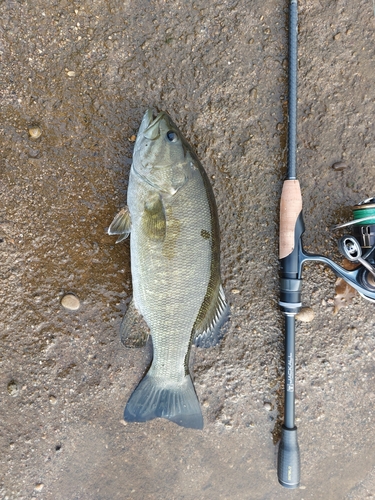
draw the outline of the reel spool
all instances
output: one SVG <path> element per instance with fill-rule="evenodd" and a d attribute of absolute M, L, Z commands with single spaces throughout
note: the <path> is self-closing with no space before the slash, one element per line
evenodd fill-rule
<path fill-rule="evenodd" d="M 362 248 L 367 250 L 371 248 L 375 245 L 375 198 L 370 198 L 353 207 L 353 234 L 358 240 Z"/>
<path fill-rule="evenodd" d="M 358 275 L 358 282 L 364 289 L 373 292 L 375 291 L 375 198 L 368 198 L 353 207 L 353 220 L 342 224 L 336 225 L 333 229 L 338 229 L 346 227 L 352 227 L 352 235 L 345 235 L 341 237 L 338 244 L 340 253 L 347 259 L 352 262 L 363 266 Z M 375 303 L 375 300 L 360 292 L 363 297 Z"/>

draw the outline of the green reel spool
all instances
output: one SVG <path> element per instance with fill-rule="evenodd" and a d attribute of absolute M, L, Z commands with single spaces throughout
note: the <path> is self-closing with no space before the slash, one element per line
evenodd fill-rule
<path fill-rule="evenodd" d="M 370 198 L 353 207 L 353 234 L 358 240 L 363 249 L 370 249 L 375 243 L 375 198 Z"/>
<path fill-rule="evenodd" d="M 362 248 L 365 249 L 371 248 L 375 243 L 375 197 L 369 198 L 359 203 L 353 207 L 353 219 L 345 223 L 334 226 L 333 229 L 338 229 L 351 226 L 353 234 L 358 240 Z"/>
<path fill-rule="evenodd" d="M 371 198 L 353 207 L 353 223 L 356 225 L 370 225 L 375 224 L 375 198 Z M 364 221 L 367 224 L 363 224 Z"/>

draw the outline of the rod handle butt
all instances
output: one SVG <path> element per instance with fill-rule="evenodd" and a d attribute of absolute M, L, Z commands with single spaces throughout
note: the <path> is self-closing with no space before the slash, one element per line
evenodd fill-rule
<path fill-rule="evenodd" d="M 300 454 L 297 437 L 297 428 L 289 429 L 283 426 L 278 453 L 278 478 L 279 482 L 283 487 L 291 489 L 298 488 L 300 481 Z"/>

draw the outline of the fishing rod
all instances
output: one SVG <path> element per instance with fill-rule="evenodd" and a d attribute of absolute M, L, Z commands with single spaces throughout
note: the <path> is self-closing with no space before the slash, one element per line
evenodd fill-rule
<path fill-rule="evenodd" d="M 295 316 L 301 308 L 302 268 L 305 261 L 321 262 L 330 267 L 335 274 L 343 279 L 366 299 L 375 302 L 375 197 L 366 199 L 353 207 L 353 220 L 337 225 L 333 229 L 352 227 L 353 234 L 347 234 L 341 237 L 338 244 L 340 253 L 348 260 L 358 264 L 355 269 L 347 270 L 330 259 L 322 255 L 306 253 L 303 248 L 302 238 L 305 228 L 302 213 L 302 197 L 296 170 L 297 148 L 297 93 L 298 35 L 298 9 L 297 0 L 290 0 L 289 9 L 289 53 L 288 70 L 289 74 L 288 93 L 288 140 L 287 177 L 283 184 L 280 205 L 279 257 L 281 269 L 280 278 L 280 307 L 285 319 L 285 376 L 284 399 L 284 419 L 279 446 L 277 471 L 279 483 L 284 487 L 292 489 L 298 487 L 300 482 L 300 453 L 295 422 Z"/>
<path fill-rule="evenodd" d="M 298 11 L 297 0 L 291 0 L 289 7 L 289 46 L 288 69 L 288 164 L 287 177 L 283 185 L 280 204 L 279 257 L 281 266 L 280 299 L 279 305 L 285 317 L 285 378 L 284 401 L 284 418 L 278 455 L 278 478 L 281 485 L 288 488 L 295 488 L 299 486 L 300 478 L 300 454 L 295 423 L 295 317 L 301 306 L 301 268 L 299 261 L 301 237 L 304 230 L 302 215 L 302 198 L 299 183 L 296 177 L 297 125 L 297 72 L 298 54 L 297 50 L 298 34 Z"/>

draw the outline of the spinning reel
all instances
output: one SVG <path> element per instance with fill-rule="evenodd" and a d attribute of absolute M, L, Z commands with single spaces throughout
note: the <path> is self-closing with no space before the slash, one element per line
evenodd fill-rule
<path fill-rule="evenodd" d="M 282 269 L 281 295 L 280 306 L 284 314 L 296 314 L 301 306 L 301 290 L 302 268 L 304 262 L 309 261 L 322 262 L 332 269 L 337 276 L 343 279 L 363 297 L 371 302 L 375 302 L 375 198 L 369 198 L 353 207 L 353 220 L 333 227 L 334 230 L 352 226 L 352 235 L 347 234 L 341 237 L 338 244 L 340 253 L 348 260 L 353 263 L 358 263 L 358 266 L 351 270 L 347 270 L 330 259 L 322 255 L 309 253 L 303 250 L 302 235 L 304 231 L 304 225 L 301 211 L 296 221 L 294 236 L 294 249 L 287 258 L 281 261 Z"/>
<path fill-rule="evenodd" d="M 375 302 L 375 198 L 370 198 L 361 202 L 357 205 L 353 207 L 353 220 L 333 227 L 334 230 L 346 227 L 352 227 L 352 235 L 347 234 L 341 237 L 338 244 L 340 253 L 348 260 L 353 263 L 359 263 L 355 269 L 348 270 L 337 264 L 325 256 L 307 253 L 303 249 L 301 239 L 299 244 L 300 249 L 298 257 L 300 266 L 306 261 L 319 261 L 324 263 L 330 267 L 338 277 L 342 278 L 352 287 L 358 291 L 361 296 L 370 301 Z"/>

